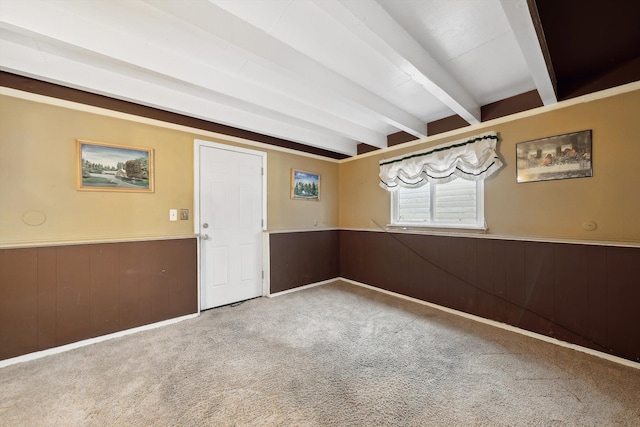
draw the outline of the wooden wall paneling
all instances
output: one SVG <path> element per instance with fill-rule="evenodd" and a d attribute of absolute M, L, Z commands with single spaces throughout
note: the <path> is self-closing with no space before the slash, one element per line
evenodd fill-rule
<path fill-rule="evenodd" d="M 143 246 L 136 242 L 118 244 L 119 286 L 118 292 L 119 298 L 119 318 L 121 329 L 128 329 L 142 325 L 140 306 L 141 295 L 140 284 L 142 273 L 140 267 L 144 254 L 140 252 Z"/>
<path fill-rule="evenodd" d="M 525 311 L 524 307 L 526 303 L 525 256 L 525 242 L 519 241 L 504 241 L 505 251 L 505 261 L 504 265 L 505 277 L 505 297 L 507 301 L 505 304 L 505 322 L 512 325 L 516 326 L 521 324 Z"/>
<path fill-rule="evenodd" d="M 84 246 L 65 246 L 56 248 L 57 260 L 56 283 L 57 287 L 56 292 L 56 345 L 63 345 L 92 337 L 91 320 L 91 268 L 90 264 L 91 260 L 90 253 Z"/>
<path fill-rule="evenodd" d="M 555 328 L 553 324 L 553 286 L 554 280 L 553 276 L 554 268 L 553 249 L 551 244 L 538 242 L 526 242 L 525 247 L 525 277 L 526 295 L 525 306 L 528 310 L 524 314 L 522 324 L 517 326 L 536 332 L 551 336 L 555 336 Z"/>
<path fill-rule="evenodd" d="M 476 267 L 477 255 L 474 239 L 458 238 L 454 238 L 446 240 L 443 263 L 446 268 L 451 274 L 447 274 L 446 297 L 451 307 L 458 310 L 469 312 L 477 301 L 476 282 Z"/>
<path fill-rule="evenodd" d="M 447 271 L 447 263 L 446 244 L 449 239 L 443 236 L 431 236 L 433 237 L 430 241 L 429 247 L 433 247 L 432 256 L 431 260 L 434 265 L 430 269 L 430 273 L 424 274 L 431 284 L 430 291 L 432 292 L 430 301 L 442 305 L 449 306 L 448 293 L 447 284 L 449 280 L 449 274 Z"/>
<path fill-rule="evenodd" d="M 611 349 L 608 334 L 608 311 L 606 307 L 608 307 L 607 282 L 608 282 L 607 271 L 607 255 L 608 249 L 604 246 L 587 246 L 586 279 L 585 287 L 588 291 L 588 318 L 589 336 L 594 344 L 594 348 L 603 351 Z"/>
<path fill-rule="evenodd" d="M 335 278 L 339 275 L 339 260 L 340 254 L 339 231 L 335 230 L 282 233 L 270 233 L 270 291 L 273 293 L 305 285 Z"/>
<path fill-rule="evenodd" d="M 344 230 L 340 232 L 340 276 L 373 286 L 377 286 L 380 283 L 378 265 L 380 262 L 379 256 L 383 253 L 376 247 L 383 245 L 383 241 L 392 244 L 392 242 L 385 240 L 393 238 L 389 236 L 384 236 L 378 232 L 352 231 Z"/>
<path fill-rule="evenodd" d="M 120 330 L 119 311 L 119 285 L 118 262 L 118 243 L 111 244 L 100 244 L 88 245 L 88 249 L 90 256 L 91 274 L 90 272 L 91 286 L 91 326 L 94 337 L 115 332 Z"/>
<path fill-rule="evenodd" d="M 378 270 L 380 259 L 379 259 L 381 252 L 379 239 L 384 236 L 376 232 L 351 232 L 352 236 L 357 239 L 357 244 L 353 246 L 354 253 L 350 256 L 354 256 L 356 261 L 356 280 L 374 286 L 381 286 L 380 275 Z"/>
<path fill-rule="evenodd" d="M 491 318 L 502 322 L 506 322 L 506 272 L 505 245 L 504 241 L 489 239 L 478 239 L 477 246 L 477 254 L 478 260 L 477 265 L 478 309 L 477 314 L 483 317 Z"/>
<path fill-rule="evenodd" d="M 556 335 L 558 339 L 569 341 L 588 347 L 590 343 L 589 332 L 589 288 L 587 284 L 587 247 L 583 245 L 555 244 L 554 249 L 554 319 L 559 325 Z"/>
<path fill-rule="evenodd" d="M 37 249 L 0 249 L 0 359 L 13 357 L 37 350 Z"/>
<path fill-rule="evenodd" d="M 317 249 L 315 260 L 316 267 L 315 274 L 310 278 L 316 282 L 331 279 L 340 276 L 340 258 L 338 254 L 340 250 L 340 234 L 338 230 L 329 230 L 318 233 L 317 230 L 313 236 L 317 239 L 314 245 Z"/>
<path fill-rule="evenodd" d="M 373 286 L 372 282 L 368 282 L 365 280 L 373 280 L 368 275 L 369 271 L 372 267 L 367 268 L 367 264 L 374 264 L 376 261 L 372 259 L 367 260 L 367 255 L 366 246 L 372 243 L 369 235 L 374 233 L 355 231 L 345 231 L 340 231 L 340 251 L 341 255 L 340 262 L 340 275 L 343 277 L 365 283 Z"/>
<path fill-rule="evenodd" d="M 197 302 L 197 243 L 196 239 L 175 240 L 174 247 L 175 251 L 172 257 L 167 261 L 166 276 L 169 282 L 169 318 L 195 313 L 198 311 Z"/>
<path fill-rule="evenodd" d="M 424 243 L 423 239 L 415 238 L 419 236 L 396 234 L 404 246 L 405 253 L 401 271 L 397 271 L 397 275 L 399 283 L 397 286 L 401 294 L 416 298 L 423 298 L 426 289 L 424 271 L 426 262 L 421 255 L 422 251 L 421 247 Z"/>
<path fill-rule="evenodd" d="M 342 231 L 340 235 L 340 276 L 426 301 L 458 309 L 539 333 L 634 360 L 640 359 L 640 311 L 637 307 L 640 296 L 640 248 L 609 247 L 603 246 L 451 237 L 396 233 L 397 240 L 380 232 Z M 452 279 L 440 267 L 455 273 L 461 279 Z M 481 289 L 464 286 L 465 282 L 473 283 Z M 405 279 L 410 285 L 403 285 Z"/>
<path fill-rule="evenodd" d="M 412 249 L 417 261 L 411 264 L 414 269 L 412 272 L 419 284 L 412 291 L 412 296 L 425 301 L 434 302 L 444 299 L 441 294 L 444 290 L 443 284 L 446 280 L 446 274 L 441 270 L 442 264 L 440 257 L 440 253 L 442 249 L 438 246 L 439 241 L 433 236 L 409 235 L 404 235 L 404 239 Z"/>
<path fill-rule="evenodd" d="M 340 261 L 339 259 L 340 276 L 347 279 L 358 280 L 359 276 L 356 271 L 358 257 L 357 256 L 359 249 L 357 245 L 360 240 L 355 238 L 354 232 L 346 230 L 339 230 L 339 243 L 340 241 L 339 253 Z"/>
<path fill-rule="evenodd" d="M 146 302 L 150 303 L 148 305 L 147 317 L 143 319 L 144 323 L 152 323 L 167 319 L 169 311 L 169 283 L 168 272 L 171 268 L 171 258 L 177 256 L 175 243 L 171 241 L 165 241 L 163 242 L 145 242 L 145 247 L 144 252 L 148 254 L 145 273 L 141 282 L 141 307 L 147 307 Z"/>
<path fill-rule="evenodd" d="M 48 349 L 56 346 L 57 326 L 57 248 L 52 247 L 37 248 L 37 288 L 38 336 L 38 350 Z"/>
<path fill-rule="evenodd" d="M 639 248 L 607 247 L 607 291 L 608 297 L 606 306 L 608 322 L 608 334 L 610 345 L 625 357 L 640 362 L 640 309 L 638 308 L 640 300 L 640 265 L 638 253 L 640 252 Z"/>
<path fill-rule="evenodd" d="M 22 249 L 0 249 L 0 359 L 9 358 L 135 327 L 178 316 L 197 312 L 197 243 L 195 239 L 79 245 Z"/>
<path fill-rule="evenodd" d="M 396 292 L 406 295 L 408 291 L 408 287 L 405 281 L 409 273 L 407 267 L 412 254 L 406 242 L 402 239 L 402 235 L 386 233 L 373 233 L 371 245 L 366 246 L 366 253 L 364 261 L 371 272 L 370 275 L 378 287 L 389 291 Z"/>

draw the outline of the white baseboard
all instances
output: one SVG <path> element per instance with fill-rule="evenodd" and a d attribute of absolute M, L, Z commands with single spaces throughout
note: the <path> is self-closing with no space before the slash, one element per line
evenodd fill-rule
<path fill-rule="evenodd" d="M 333 278 L 335 279 L 331 279 L 320 282 L 318 282 L 297 287 L 279 292 L 267 295 L 270 298 L 279 296 L 293 292 L 294 292 L 318 286 L 323 285 L 334 282 L 339 279 L 337 278 Z"/>
<path fill-rule="evenodd" d="M 581 346 L 563 341 L 547 336 L 526 330 L 510 325 L 446 307 L 379 288 L 349 279 L 341 278 L 336 279 L 352 284 L 407 300 L 449 313 L 453 314 L 482 323 L 503 329 L 553 344 L 585 353 L 636 369 L 640 369 L 640 364 L 633 361 Z"/>
<path fill-rule="evenodd" d="M 198 313 L 191 314 L 166 320 L 134 328 L 76 342 L 61 346 L 35 352 L 0 361 L 0 368 L 28 361 L 34 360 L 51 355 L 60 353 L 116 338 L 133 334 L 142 331 L 149 330 L 176 323 L 199 316 Z"/>

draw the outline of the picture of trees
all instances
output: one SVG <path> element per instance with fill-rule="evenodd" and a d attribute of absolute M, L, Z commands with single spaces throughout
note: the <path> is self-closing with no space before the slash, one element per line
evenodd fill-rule
<path fill-rule="evenodd" d="M 291 198 L 296 199 L 315 200 L 319 200 L 320 192 L 320 175 L 315 173 L 292 169 L 291 180 Z"/>
<path fill-rule="evenodd" d="M 152 158 L 152 150 L 139 148 L 110 145 L 84 141 L 77 141 L 80 166 L 78 188 L 86 190 L 141 191 L 153 191 Z"/>

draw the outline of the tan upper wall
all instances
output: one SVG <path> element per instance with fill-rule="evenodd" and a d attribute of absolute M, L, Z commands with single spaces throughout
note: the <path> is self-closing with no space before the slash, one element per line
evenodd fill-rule
<path fill-rule="evenodd" d="M 240 146 L 267 152 L 267 204 L 268 226 L 270 230 L 338 227 L 338 162 L 249 145 L 214 137 L 205 133 L 192 132 L 84 111 L 82 106 L 41 98 L 47 102 L 37 102 L 19 97 L 0 95 L 0 247 L 62 242 L 118 240 L 193 235 L 194 139 L 198 139 Z M 153 148 L 155 153 L 155 193 L 89 192 L 76 189 L 76 139 L 131 146 Z M 291 167 L 321 173 L 321 200 L 317 202 L 290 200 L 289 181 Z M 35 211 L 44 213 L 47 221 L 37 226 L 27 225 L 23 220 L 24 214 Z M 190 221 L 168 221 L 171 208 L 191 210 Z M 49 103 L 73 106 L 67 108 Z"/>
<path fill-rule="evenodd" d="M 509 121 L 499 120 L 475 126 L 470 131 L 449 136 L 429 138 L 425 143 L 343 162 L 340 166 L 340 227 L 362 229 L 378 229 L 374 222 L 386 227 L 390 220 L 390 193 L 379 187 L 378 163 L 381 159 L 423 149 L 491 130 L 497 131 L 500 137 L 499 150 L 505 166 L 485 183 L 485 213 L 490 235 L 520 238 L 583 240 L 597 242 L 621 241 L 635 243 L 640 243 L 640 174 L 637 169 L 640 156 L 640 90 L 551 110 L 541 108 L 542 113 Z M 592 128 L 593 177 L 516 184 L 516 144 L 520 142 Z M 586 221 L 597 222 L 597 230 L 587 231 L 581 225 Z"/>

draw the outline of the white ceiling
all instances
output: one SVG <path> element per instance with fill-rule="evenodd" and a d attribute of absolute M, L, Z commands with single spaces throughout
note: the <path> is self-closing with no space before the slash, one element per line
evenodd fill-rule
<path fill-rule="evenodd" d="M 426 123 L 458 113 L 471 124 L 480 122 L 480 106 L 537 88 L 545 105 L 556 101 L 525 0 L 43 0 L 0 0 L 0 69 L 43 80 L 353 156 L 358 142 L 385 148 L 388 135 L 402 130 L 418 137 L 426 136 Z"/>

